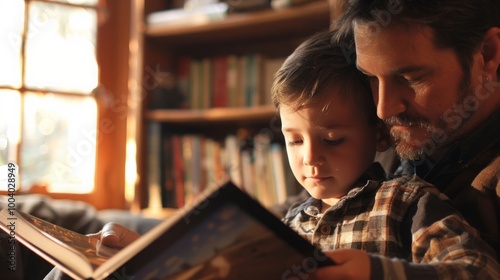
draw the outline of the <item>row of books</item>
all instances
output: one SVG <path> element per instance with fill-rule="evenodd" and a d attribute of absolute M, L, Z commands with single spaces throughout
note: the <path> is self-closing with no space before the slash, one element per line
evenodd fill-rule
<path fill-rule="evenodd" d="M 212 57 L 201 58 L 183 57 L 179 59 L 177 75 L 179 88 L 185 95 L 185 107 L 189 109 L 204 109 L 222 107 L 248 107 L 271 104 L 271 89 L 273 81 L 273 75 L 281 66 L 285 59 L 281 57 L 277 58 L 266 57 L 261 54 L 248 54 L 244 55 L 223 55 Z"/>
<path fill-rule="evenodd" d="M 149 123 L 149 150 L 148 176 L 149 196 L 149 208 L 180 208 L 194 200 L 208 187 L 219 185 L 229 179 L 246 192 L 266 206 L 270 206 L 282 202 L 289 196 L 298 193 L 297 185 L 289 167 L 283 145 L 272 141 L 272 135 L 261 133 L 246 139 L 233 135 L 228 135 L 222 140 L 217 141 L 200 134 L 162 134 L 160 123 Z"/>

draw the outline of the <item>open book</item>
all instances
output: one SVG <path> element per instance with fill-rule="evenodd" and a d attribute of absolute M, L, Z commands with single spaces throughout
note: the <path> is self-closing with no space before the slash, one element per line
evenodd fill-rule
<path fill-rule="evenodd" d="M 128 246 L 116 252 L 97 250 L 97 239 L 76 233 L 15 210 L 3 209 L 0 213 L 0 227 L 14 239 L 20 242 L 75 279 L 232 279 L 242 280 L 249 279 L 299 279 L 319 267 L 334 264 L 322 252 L 292 230 L 252 198 L 229 181 L 223 185 L 206 191 L 193 203 L 177 211 L 174 215 L 152 229 Z"/>

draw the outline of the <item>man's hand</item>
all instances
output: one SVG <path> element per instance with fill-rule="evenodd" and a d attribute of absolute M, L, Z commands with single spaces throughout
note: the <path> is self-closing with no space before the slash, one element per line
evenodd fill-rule
<path fill-rule="evenodd" d="M 338 250 L 323 252 L 337 264 L 335 265 L 319 268 L 314 274 L 314 279 L 318 280 L 329 279 L 353 279 L 366 280 L 370 279 L 370 260 L 368 254 L 364 251 L 352 249 L 336 249 Z"/>

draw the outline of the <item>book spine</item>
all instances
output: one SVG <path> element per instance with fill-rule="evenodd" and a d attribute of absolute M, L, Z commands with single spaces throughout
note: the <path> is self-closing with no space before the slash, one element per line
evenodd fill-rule
<path fill-rule="evenodd" d="M 213 89 L 212 91 L 213 76 L 212 65 L 213 63 L 211 58 L 204 58 L 201 60 L 200 79 L 200 109 L 208 109 L 213 107 L 212 98 L 213 100 Z"/>
<path fill-rule="evenodd" d="M 256 174 L 255 173 L 255 167 L 254 162 L 253 149 L 250 148 L 246 149 L 242 149 L 241 154 L 241 160 L 243 185 L 243 189 L 252 197 L 257 198 L 257 195 L 255 187 L 255 182 L 256 184 L 255 178 Z"/>
<path fill-rule="evenodd" d="M 172 137 L 172 144 L 173 158 L 175 173 L 175 183 L 176 203 L 177 207 L 183 207 L 185 204 L 184 176 L 184 164 L 182 152 L 183 150 L 182 143 L 180 135 L 174 134 Z"/>
<path fill-rule="evenodd" d="M 270 206 L 276 203 L 276 199 L 275 190 L 273 186 L 272 175 L 270 168 L 269 156 L 270 138 L 269 134 L 260 133 L 255 135 L 253 139 L 254 144 L 255 166 L 256 190 L 258 199 L 263 205 Z"/>
<path fill-rule="evenodd" d="M 245 62 L 246 62 L 244 66 L 245 83 L 244 92 L 245 100 L 243 105 L 246 107 L 251 107 L 255 105 L 254 103 L 255 89 L 255 81 L 256 83 L 255 76 L 256 66 L 255 55 L 250 54 L 245 56 Z"/>
<path fill-rule="evenodd" d="M 148 207 L 154 209 L 162 209 L 161 196 L 161 181 L 160 172 L 161 142 L 161 124 L 156 122 L 150 122 L 148 126 L 149 133 L 148 158 Z"/>
<path fill-rule="evenodd" d="M 202 144 L 201 135 L 192 135 L 190 136 L 191 156 L 190 161 L 191 171 L 189 172 L 191 175 L 191 194 L 194 199 L 200 194 L 203 188 L 202 161 L 203 161 Z"/>
<path fill-rule="evenodd" d="M 201 107 L 201 63 L 199 59 L 194 59 L 190 61 L 189 76 L 189 109 L 200 109 Z"/>
<path fill-rule="evenodd" d="M 214 58 L 213 65 L 213 99 L 212 103 L 214 108 L 221 107 L 228 107 L 228 72 L 229 71 L 228 66 L 228 56 L 220 56 Z"/>
<path fill-rule="evenodd" d="M 229 55 L 228 58 L 227 82 L 228 104 L 229 107 L 236 107 L 238 102 L 237 103 L 239 93 L 240 81 L 241 81 L 239 73 L 239 58 L 234 55 Z"/>
<path fill-rule="evenodd" d="M 193 136 L 189 134 L 184 134 L 186 135 L 181 135 L 182 151 L 182 158 L 184 169 L 184 190 L 185 204 L 189 204 L 194 198 L 193 189 L 193 159 L 192 138 Z"/>
<path fill-rule="evenodd" d="M 282 56 L 278 58 L 266 58 L 263 62 L 263 81 L 262 79 L 263 89 L 262 88 L 263 93 L 262 104 L 272 104 L 271 97 L 271 91 L 274 80 L 274 74 L 278 71 L 285 60 Z"/>
<path fill-rule="evenodd" d="M 185 109 L 190 107 L 190 93 L 191 92 L 190 85 L 190 73 L 191 57 L 187 56 L 183 56 L 185 57 L 181 57 L 178 61 L 177 82 L 177 83 L 179 91 L 181 92 L 184 98 L 184 100 L 183 105 L 180 107 Z"/>
<path fill-rule="evenodd" d="M 248 56 L 244 55 L 239 57 L 238 60 L 237 74 L 238 78 L 238 85 L 236 95 L 236 100 L 234 106 L 235 107 L 244 107 L 246 104 L 246 95 L 248 79 L 247 74 Z"/>
<path fill-rule="evenodd" d="M 279 203 L 284 203 L 288 195 L 287 190 L 285 175 L 285 168 L 283 158 L 283 147 L 278 143 L 271 143 L 269 152 L 272 171 L 273 184 L 275 188 L 276 192 L 276 203 L 281 204 Z"/>
<path fill-rule="evenodd" d="M 240 142 L 236 135 L 227 135 L 225 139 L 225 164 L 227 172 L 234 184 L 241 188 L 242 188 L 243 182 L 241 171 Z"/>
<path fill-rule="evenodd" d="M 163 170 L 160 175 L 161 176 L 162 188 L 161 199 L 162 197 L 162 206 L 165 208 L 174 208 L 178 207 L 176 201 L 175 178 L 175 167 L 174 163 L 173 150 L 172 137 L 166 133 L 164 131 L 161 139 L 162 143 L 161 162 L 161 170 Z"/>

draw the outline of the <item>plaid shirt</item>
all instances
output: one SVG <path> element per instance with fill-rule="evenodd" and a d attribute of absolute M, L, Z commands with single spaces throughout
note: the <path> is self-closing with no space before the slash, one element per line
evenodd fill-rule
<path fill-rule="evenodd" d="M 450 198 L 455 207 L 469 223 L 479 231 L 483 240 L 487 242 L 496 250 L 497 259 L 500 263 L 500 129 L 500 109 L 497 109 L 484 123 L 464 138 L 454 142 L 438 161 L 431 161 L 427 156 L 416 162 L 404 158 L 395 174 L 397 176 L 415 174 L 439 188 L 439 190 Z"/>
<path fill-rule="evenodd" d="M 331 207 L 324 213 L 320 215 L 321 201 L 311 198 L 290 208 L 283 221 L 302 236 L 325 251 L 342 248 L 360 249 L 369 253 L 371 260 L 371 274 L 373 279 L 427 279 L 431 278 L 444 279 L 500 279 L 500 265 L 496 262 L 494 252 L 478 236 L 476 230 L 469 225 L 451 205 L 445 196 L 441 194 L 431 185 L 415 176 L 406 176 L 385 182 L 383 170 L 379 164 L 375 164 L 339 202 Z"/>

